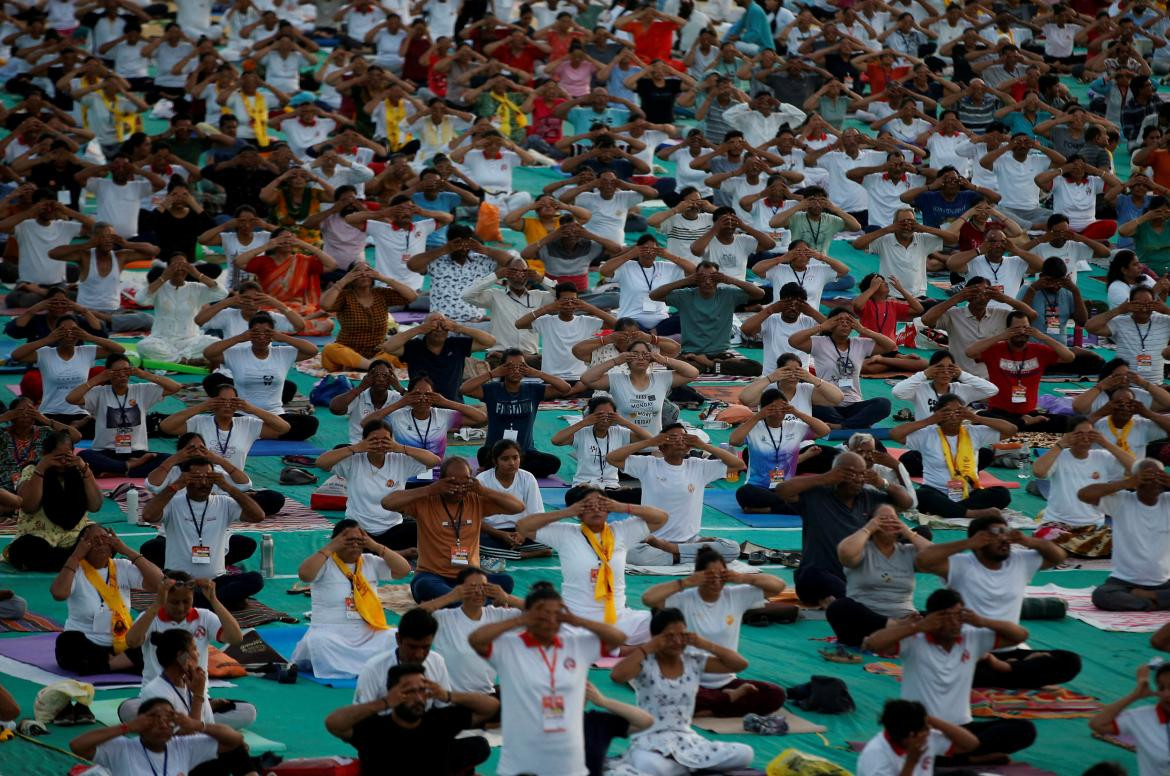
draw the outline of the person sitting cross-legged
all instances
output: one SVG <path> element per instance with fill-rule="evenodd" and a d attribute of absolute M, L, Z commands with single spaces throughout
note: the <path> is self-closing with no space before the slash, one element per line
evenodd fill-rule
<path fill-rule="evenodd" d="M 1105 517 L 1099 506 L 1087 504 L 1078 497 L 1078 490 L 1099 481 L 1111 481 L 1121 479 L 1128 474 L 1136 459 L 1133 454 L 1122 449 L 1097 429 L 1087 417 L 1075 416 L 1070 431 L 1065 434 L 1046 452 L 1034 461 L 1032 468 L 1034 476 L 1048 482 L 1047 504 L 1043 513 L 1044 522 L 1074 527 L 1103 525 Z M 1103 535 L 1111 536 L 1111 530 L 1102 528 Z"/>
<path fill-rule="evenodd" d="M 410 573 L 409 563 L 399 554 L 377 542 L 353 519 L 345 518 L 335 525 L 328 543 L 303 561 L 298 570 L 298 577 L 310 586 L 312 613 L 309 630 L 297 645 L 291 661 L 311 670 L 316 677 L 324 679 L 356 677 L 367 662 L 393 648 L 394 640 L 377 593 L 378 581 L 400 578 Z"/>
<path fill-rule="evenodd" d="M 863 648 L 882 654 L 896 654 L 903 660 L 902 699 L 920 702 L 930 715 L 965 729 L 978 739 L 979 745 L 965 754 L 947 758 L 947 764 L 961 765 L 1005 762 L 1007 756 L 1031 746 L 1036 736 L 1035 726 L 1030 720 L 1002 719 L 974 722 L 971 714 L 970 693 L 978 659 L 992 649 L 1021 643 L 1027 639 L 1029 631 L 1014 623 L 986 618 L 965 607 L 961 594 L 948 588 L 940 588 L 928 596 L 925 617 L 901 620 L 874 633 L 865 639 Z"/>
<path fill-rule="evenodd" d="M 924 705 L 916 701 L 893 699 L 885 702 L 880 720 L 883 730 L 866 743 L 857 761 L 857 776 L 898 776 L 909 773 L 933 773 L 937 756 L 959 754 L 971 751 L 979 745 L 979 739 L 968 730 L 928 714 Z"/>
<path fill-rule="evenodd" d="M 738 650 L 741 621 L 745 611 L 765 606 L 769 598 L 779 595 L 785 588 L 784 581 L 767 573 L 749 574 L 729 571 L 725 559 L 715 550 L 705 546 L 695 554 L 695 571 L 686 578 L 669 580 L 647 589 L 642 596 L 643 604 L 655 610 L 673 607 L 681 611 L 696 634 L 731 650 Z M 695 716 L 740 717 L 750 713 L 764 715 L 773 713 L 783 705 L 786 695 L 781 687 L 770 682 L 740 679 L 733 673 L 704 673 L 701 678 L 695 705 Z"/>
<path fill-rule="evenodd" d="M 1107 611 L 1146 611 L 1170 609 L 1170 491 L 1170 475 L 1164 471 L 1162 462 L 1144 457 L 1133 464 L 1130 475 L 1121 479 L 1087 485 L 1078 491 L 1078 497 L 1089 505 L 1096 506 L 1113 519 L 1113 569 L 1107 579 L 1092 592 L 1094 606 Z"/>
<path fill-rule="evenodd" d="M 1036 571 L 1054 568 L 1066 560 L 1065 550 L 1050 541 L 1011 530 L 1003 517 L 989 516 L 971 520 L 966 540 L 932 545 L 923 549 L 918 556 L 918 570 L 938 575 L 946 580 L 947 585 L 961 595 L 971 609 L 995 620 L 1018 623 L 1023 608 L 1026 588 Z M 1081 656 L 1066 650 L 1039 650 L 1016 648 L 994 651 L 986 659 L 980 659 L 974 676 L 975 686 L 1031 689 L 1068 682 L 1080 673 Z"/>
<path fill-rule="evenodd" d="M 890 432 L 891 439 L 921 454 L 923 481 L 917 492 L 920 508 L 926 512 L 948 518 L 972 518 L 997 514 L 1011 503 L 1011 495 L 1004 486 L 983 487 L 979 480 L 979 450 L 1016 433 L 1017 427 L 1005 420 L 995 417 L 976 415 L 956 394 L 945 394 L 938 398 L 935 411 L 927 417 L 896 426 Z"/>

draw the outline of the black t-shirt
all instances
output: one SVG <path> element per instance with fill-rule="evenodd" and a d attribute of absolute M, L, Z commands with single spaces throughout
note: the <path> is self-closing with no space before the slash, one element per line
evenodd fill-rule
<path fill-rule="evenodd" d="M 80 165 L 67 161 L 63 167 L 48 162 L 34 166 L 27 175 L 28 180 L 39 187 L 55 192 L 65 190 L 70 192 L 71 207 L 78 210 L 81 187 L 74 176 L 84 168 Z"/>
<path fill-rule="evenodd" d="M 165 260 L 176 252 L 182 252 L 189 260 L 194 261 L 198 235 L 214 226 L 214 221 L 204 213 L 189 211 L 185 217 L 178 218 L 167 211 L 152 211 L 152 218 L 159 251 L 159 257 Z"/>
<path fill-rule="evenodd" d="M 681 90 L 681 80 L 668 78 L 661 86 L 656 85 L 651 78 L 641 78 L 636 83 L 636 90 L 640 99 L 640 105 L 646 116 L 647 122 L 663 124 L 672 123 L 674 119 L 674 107 L 677 97 Z"/>
<path fill-rule="evenodd" d="M 238 207 L 246 204 L 255 208 L 261 217 L 268 215 L 268 208 L 260 199 L 259 195 L 261 190 L 278 176 L 266 168 L 246 168 L 241 166 L 222 168 L 217 168 L 216 163 L 202 169 L 203 177 L 223 187 L 227 193 L 223 212 L 233 215 Z"/>
<path fill-rule="evenodd" d="M 465 359 L 471 355 L 472 343 L 469 337 L 449 335 L 437 355 L 427 347 L 424 337 L 416 337 L 405 344 L 402 359 L 407 365 L 409 377 L 413 380 L 419 373 L 425 373 L 430 377 L 436 392 L 450 400 L 458 402 L 463 398 L 460 389 L 462 383 Z"/>
<path fill-rule="evenodd" d="M 350 742 L 358 751 L 363 774 L 370 776 L 388 773 L 448 775 L 466 767 L 467 763 L 459 763 L 451 759 L 453 752 L 452 742 L 458 733 L 471 726 L 472 714 L 468 708 L 458 706 L 431 709 L 426 712 L 419 726 L 411 729 L 400 727 L 390 715 L 375 715 L 359 722 L 354 728 Z"/>
<path fill-rule="evenodd" d="M 837 497 L 833 486 L 818 486 L 805 491 L 799 496 L 799 514 L 803 517 L 801 567 L 807 566 L 832 573 L 844 579 L 844 571 L 837 554 L 837 546 L 842 539 L 857 531 L 868 522 L 877 506 L 890 500 L 886 495 L 867 488 L 854 498 L 852 509 Z"/>
<path fill-rule="evenodd" d="M 584 738 L 586 765 L 590 776 L 601 776 L 604 769 L 604 762 L 612 740 L 616 738 L 627 738 L 629 733 L 629 722 L 616 714 L 602 711 L 590 710 L 584 714 Z"/>

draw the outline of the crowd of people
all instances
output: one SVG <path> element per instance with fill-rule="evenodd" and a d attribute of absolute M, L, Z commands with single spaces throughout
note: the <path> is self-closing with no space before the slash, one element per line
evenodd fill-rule
<path fill-rule="evenodd" d="M 888 700 L 855 768 L 866 776 L 1002 763 L 1034 744 L 1038 730 L 1028 719 L 973 720 L 970 688 L 1032 689 L 1076 681 L 1083 662 L 1076 649 L 1029 649 L 1024 625 L 1044 603 L 1024 595 L 1036 572 L 1064 564 L 1070 547 L 1112 563 L 1091 599 L 1101 611 L 1170 611 L 1170 392 L 1163 386 L 1170 349 L 1170 113 L 1157 91 L 1170 66 L 1170 14 L 1147 0 L 1028 2 L 677 0 L 490 2 L 486 0 L 178 0 L 9 0 L 0 11 L 0 45 L 5 46 L 0 215 L 12 364 L 28 366 L 0 424 L 0 509 L 17 516 L 4 559 L 19 571 L 55 573 L 49 591 L 68 613 L 54 656 L 65 671 L 142 673 L 141 693 L 118 708 L 121 724 L 84 731 L 71 745 L 100 774 L 249 774 L 257 767 L 240 731 L 258 719 L 252 702 L 208 696 L 208 646 L 243 640 L 236 614 L 266 585 L 241 522 L 260 527 L 285 507 L 286 494 L 254 482 L 247 456 L 256 440 L 320 443 L 315 465 L 345 488 L 345 515 L 296 572 L 311 594 L 312 620 L 291 661 L 323 679 L 356 679 L 353 701 L 323 721 L 372 771 L 391 759 L 402 772 L 470 773 L 491 755 L 486 738 L 462 731 L 500 727 L 499 774 L 679 774 L 751 767 L 753 747 L 699 736 L 693 717 L 744 717 L 746 730 L 774 731 L 787 692 L 739 652 L 740 622 L 774 619 L 786 584 L 775 574 L 739 570 L 740 544 L 703 531 L 704 489 L 730 479 L 742 513 L 802 516 L 802 545 L 792 591 L 801 606 L 822 609 L 844 656 L 861 649 L 902 659 L 901 698 Z M 1092 731 L 1135 739 L 1141 776 L 1170 770 L 1170 672 L 1142 667 L 1136 689 L 1092 717 Z M 160 532 L 135 550 L 89 516 L 102 508 L 101 477 L 143 479 L 143 520 Z M 1012 492 L 985 472 L 1015 444 L 1046 505 L 1036 532 L 1023 532 Z M 344 438 L 327 438 L 317 411 L 298 400 L 293 371 L 359 375 L 324 399 L 330 415 L 347 418 Z M 693 384 L 714 379 L 739 389 L 708 430 L 735 425 L 723 445 L 683 414 L 709 401 Z M 559 578 L 519 590 L 501 559 L 556 555 Z M 392 627 L 377 593 L 379 582 L 408 578 L 413 607 Z M 610 678 L 634 689 L 633 705 L 603 695 L 588 676 L 599 654 L 618 659 Z M 628 601 L 629 567 L 676 573 Z M 1071 399 L 1040 390 L 1043 380 L 1083 377 L 1095 385 Z M 945 543 L 904 516 L 913 509 L 967 535 Z M 536 422 L 547 402 L 581 411 L 551 435 Z M 563 508 L 546 509 L 540 482 L 560 476 L 566 486 Z M 0 590 L 0 618 L 23 614 L 23 598 Z M 470 458 L 446 449 L 454 432 L 479 445 Z M 94 722 L 82 704 L 61 710 L 66 725 Z M 1081 283 L 1097 266 L 1107 274 L 1097 294 Z M 942 580 L 919 607 L 921 574 Z M 156 598 L 135 617 L 132 589 Z M 20 714 L 0 689 L 0 719 Z M 613 738 L 630 738 L 622 755 L 608 757 Z M 201 385 L 166 373 L 205 372 Z M 1170 627 L 1151 642 L 1170 651 Z"/>

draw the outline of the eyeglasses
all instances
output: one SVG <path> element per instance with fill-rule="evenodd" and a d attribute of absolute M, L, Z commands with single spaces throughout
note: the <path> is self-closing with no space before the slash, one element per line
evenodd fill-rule
<path fill-rule="evenodd" d="M 1002 524 L 997 524 L 986 529 L 990 533 L 994 535 L 1000 535 L 1009 533 L 1011 529 L 1007 526 Z"/>

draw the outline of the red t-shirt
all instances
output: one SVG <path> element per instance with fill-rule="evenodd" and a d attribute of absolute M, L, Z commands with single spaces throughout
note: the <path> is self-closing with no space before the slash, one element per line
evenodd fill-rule
<path fill-rule="evenodd" d="M 443 58 L 437 54 L 431 54 L 428 60 L 428 74 L 427 78 L 429 90 L 438 97 L 446 97 L 448 86 L 448 74 L 435 69 L 435 64 Z"/>
<path fill-rule="evenodd" d="M 958 250 L 965 251 L 979 248 L 982 244 L 988 231 L 995 229 L 1003 229 L 1004 224 L 994 219 L 989 219 L 981 230 L 968 221 L 964 221 L 960 229 L 959 237 Z"/>
<path fill-rule="evenodd" d="M 644 62 L 649 63 L 655 59 L 670 60 L 674 35 L 678 27 L 672 22 L 659 19 L 645 25 L 636 21 L 627 24 L 621 29 L 631 33 L 634 39 L 635 52 Z"/>
<path fill-rule="evenodd" d="M 981 358 L 987 369 L 989 380 L 999 388 L 998 393 L 987 400 L 990 408 L 1014 414 L 1023 414 L 1035 410 L 1038 399 L 1038 388 L 1046 366 L 1059 361 L 1055 351 L 1047 345 L 1029 342 L 1022 351 L 1013 351 L 1007 342 L 1000 342 L 984 351 Z M 1017 395 L 1017 386 L 1023 386 L 1024 401 L 1013 401 L 1013 395 Z"/>
<path fill-rule="evenodd" d="M 889 299 L 883 302 L 877 302 L 871 299 L 864 305 L 860 317 L 860 322 L 862 326 L 894 339 L 896 332 L 896 323 L 900 320 L 905 320 L 909 318 L 910 306 L 905 302 Z"/>
<path fill-rule="evenodd" d="M 519 50 L 515 50 L 508 44 L 494 50 L 493 55 L 502 64 L 521 69 L 529 73 L 534 73 L 537 60 L 544 57 L 544 52 L 532 45 L 526 45 Z"/>
<path fill-rule="evenodd" d="M 555 109 L 566 100 L 562 98 L 555 98 L 550 102 L 541 96 L 533 100 L 532 120 L 527 129 L 527 135 L 538 135 L 550 144 L 554 144 L 563 138 L 563 120 L 554 114 Z"/>

